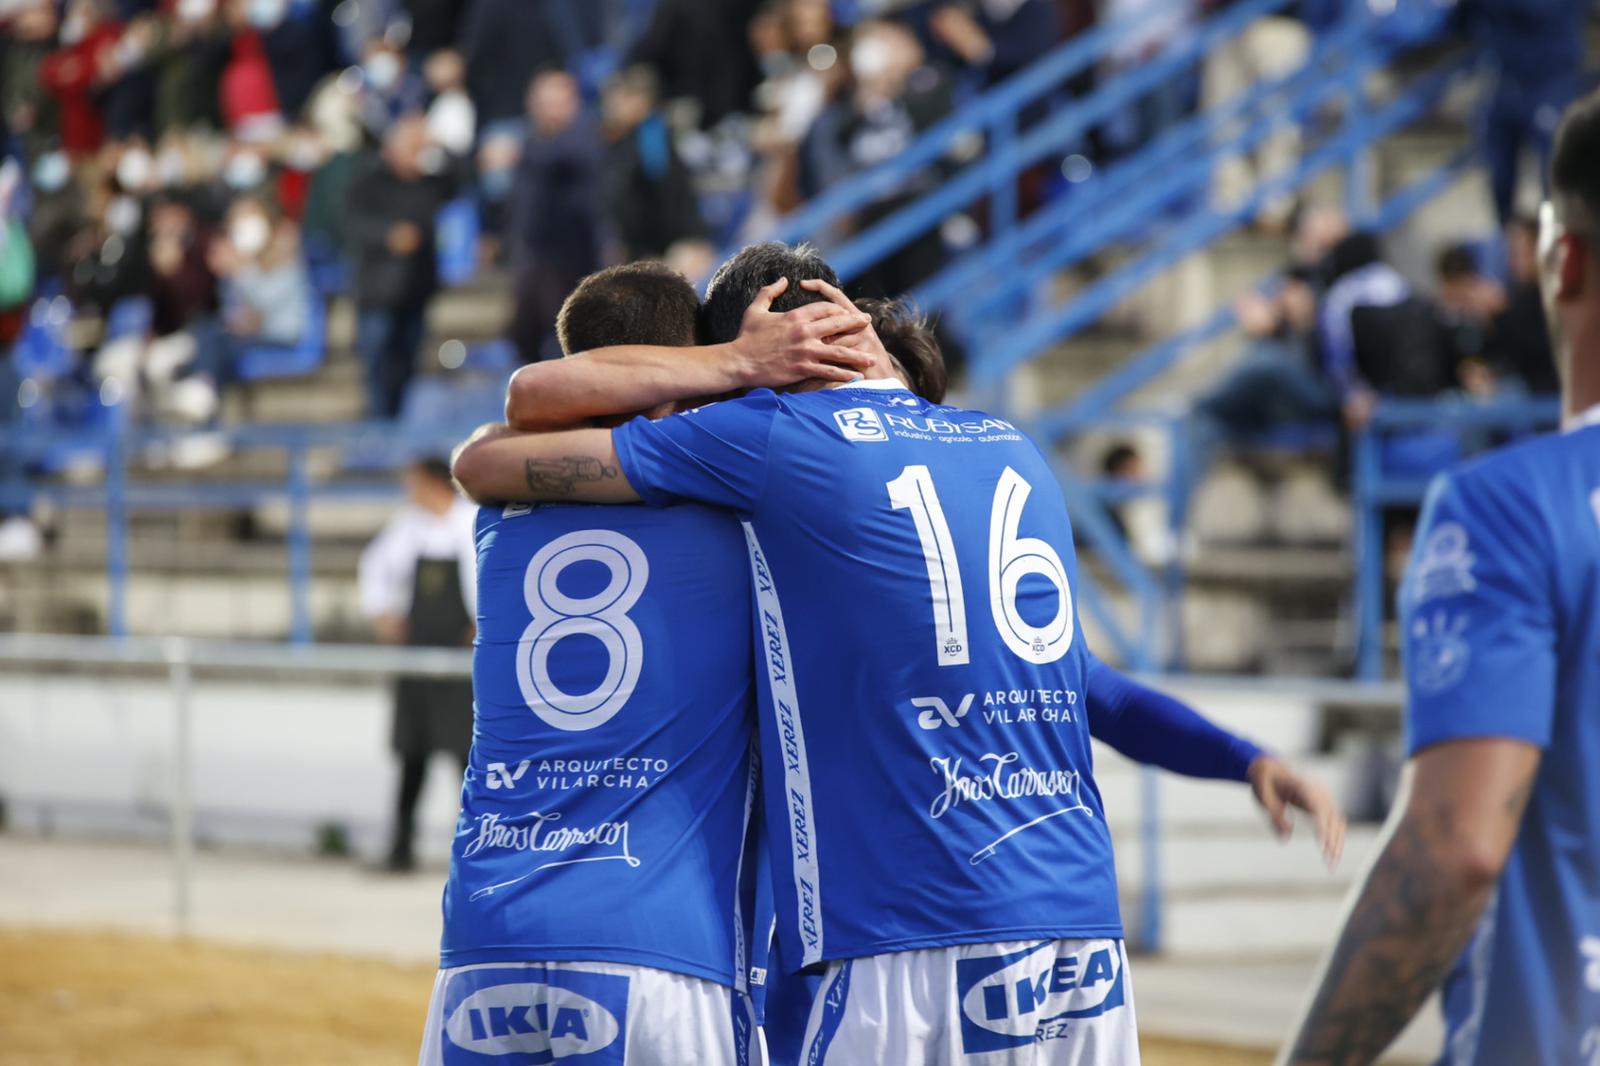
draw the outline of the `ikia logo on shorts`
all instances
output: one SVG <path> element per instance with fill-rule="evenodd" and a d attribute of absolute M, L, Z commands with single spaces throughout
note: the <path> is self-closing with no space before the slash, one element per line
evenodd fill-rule
<path fill-rule="evenodd" d="M 505 966 L 465 970 L 451 975 L 446 989 L 442 1046 L 444 1066 L 543 1066 L 558 1061 L 579 1066 L 619 1066 L 624 1062 L 626 1014 L 630 978 L 622 975 L 552 970 L 542 966 Z"/>
<path fill-rule="evenodd" d="M 1052 1037 L 1070 1035 L 1072 1021 L 1096 1017 L 1125 1003 L 1121 953 L 1115 941 L 1090 941 L 1073 954 L 1060 953 L 1058 942 L 1048 941 L 1003 955 L 957 959 L 957 989 L 960 1002 L 963 1052 L 973 1054 L 1019 1047 Z"/>

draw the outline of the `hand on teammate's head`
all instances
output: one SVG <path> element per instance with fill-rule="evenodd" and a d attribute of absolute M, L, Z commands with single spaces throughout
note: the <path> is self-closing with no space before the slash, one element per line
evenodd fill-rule
<path fill-rule="evenodd" d="M 849 342 L 871 328 L 871 317 L 852 309 L 846 309 L 831 302 L 811 303 L 783 313 L 771 311 L 772 303 L 788 288 L 788 278 L 782 278 L 760 290 L 745 312 L 739 333 L 731 346 L 743 363 L 742 375 L 748 387 L 786 388 L 804 381 L 845 382 L 857 379 L 877 362 L 876 355 Z"/>

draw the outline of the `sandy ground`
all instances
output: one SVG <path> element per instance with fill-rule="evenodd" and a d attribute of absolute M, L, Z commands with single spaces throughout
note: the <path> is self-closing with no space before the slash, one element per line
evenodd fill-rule
<path fill-rule="evenodd" d="M 422 1019 L 434 975 L 430 967 L 178 941 L 141 935 L 0 929 L 0 1066 L 408 1066 L 415 1061 Z M 1145 1066 L 1254 1066 L 1271 1061 L 1269 1055 L 1147 1038 L 1143 1050 Z"/>

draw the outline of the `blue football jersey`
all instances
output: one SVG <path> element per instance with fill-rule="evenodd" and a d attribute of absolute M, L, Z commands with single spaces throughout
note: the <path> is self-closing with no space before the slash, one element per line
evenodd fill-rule
<path fill-rule="evenodd" d="M 1543 748 L 1543 759 L 1516 843 L 1483 922 L 1443 987 L 1448 1038 L 1441 1062 L 1456 1066 L 1569 1066 L 1600 1061 L 1600 686 L 1600 426 L 1520 444 L 1442 477 L 1431 492 L 1401 598 L 1409 695 L 1408 744 L 1411 753 L 1457 738 L 1513 738 Z"/>
<path fill-rule="evenodd" d="M 669 508 L 514 505 L 481 509 L 478 521 L 478 631 L 474 654 L 475 730 L 444 902 L 443 967 L 510 961 L 602 961 L 646 965 L 743 988 L 750 917 L 740 887 L 748 819 L 756 802 L 752 746 L 756 710 L 750 589 L 741 529 L 726 513 L 693 506 Z"/>
<path fill-rule="evenodd" d="M 730 508 L 743 518 L 754 585 L 761 675 L 763 782 L 774 863 L 773 888 L 782 960 L 788 967 L 923 947 L 1020 939 L 1121 936 L 1111 844 L 1093 774 L 1083 702 L 1086 655 L 1073 598 L 1076 565 L 1070 525 L 1058 484 L 1040 451 L 1011 424 L 986 414 L 927 403 L 892 381 L 782 396 L 766 391 L 655 421 L 635 420 L 613 432 L 624 475 L 647 501 L 660 505 L 688 499 Z"/>

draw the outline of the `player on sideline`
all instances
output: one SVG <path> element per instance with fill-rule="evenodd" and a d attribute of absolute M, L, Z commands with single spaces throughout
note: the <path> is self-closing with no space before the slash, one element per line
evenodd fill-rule
<path fill-rule="evenodd" d="M 479 635 L 474 656 L 475 733 L 445 896 L 441 963 L 419 1060 L 422 1066 L 577 1060 L 619 1066 L 729 1066 L 760 1061 L 744 987 L 746 942 L 739 886 L 754 780 L 750 756 L 755 707 L 749 576 L 726 561 L 743 553 L 743 534 L 725 513 L 693 505 L 666 509 L 523 506 L 479 511 Z M 594 274 L 578 286 L 561 310 L 558 333 L 567 352 L 605 345 L 656 343 L 681 347 L 683 376 L 693 378 L 698 297 L 685 278 L 658 264 L 635 264 Z M 823 345 L 765 343 L 766 365 L 729 359 L 755 376 L 700 376 L 716 392 L 754 381 L 787 382 L 825 372 L 849 378 L 861 357 Z M 787 333 L 819 322 L 828 335 L 862 325 L 859 317 L 829 307 L 786 318 L 754 309 L 751 321 Z"/>
<path fill-rule="evenodd" d="M 1441 981 L 1447 1034 L 1440 1063 L 1449 1066 L 1592 1066 L 1600 1061 L 1600 513 L 1600 94 L 1572 107 L 1555 138 L 1549 201 L 1540 213 L 1539 274 L 1563 385 L 1564 432 L 1505 449 L 1441 477 L 1431 491 L 1401 598 L 1409 698 L 1407 783 L 1383 849 L 1359 891 L 1306 1014 L 1282 1060 L 1300 1066 L 1363 1066 L 1376 1060 Z"/>
<path fill-rule="evenodd" d="M 793 968 L 827 965 L 803 1034 L 767 1030 L 774 1057 L 820 1063 L 953 1063 L 980 1053 L 985 1063 L 1134 1064 L 1138 1053 L 1111 851 L 1089 755 L 1088 653 L 1076 627 L 1070 522 L 1044 457 L 1012 425 L 988 416 L 935 404 L 908 391 L 903 371 L 879 348 L 867 380 L 838 388 L 779 396 L 764 390 L 652 424 L 637 420 L 617 429 L 482 439 L 458 453 L 456 475 L 477 498 L 586 499 L 601 502 L 699 500 L 737 511 L 745 521 L 764 664 L 762 746 L 768 824 L 772 827 L 781 956 Z M 734 336 L 747 303 L 776 278 L 833 280 L 827 267 L 806 251 L 765 244 L 747 249 L 718 271 L 703 311 L 703 333 L 713 341 Z M 1281 765 L 1197 719 L 1169 735 L 1183 750 L 1160 753 L 1174 764 L 1208 756 L 1223 773 L 1243 779 L 1254 764 Z M 1285 794 L 1327 813 L 1314 789 L 1274 769 Z"/>

